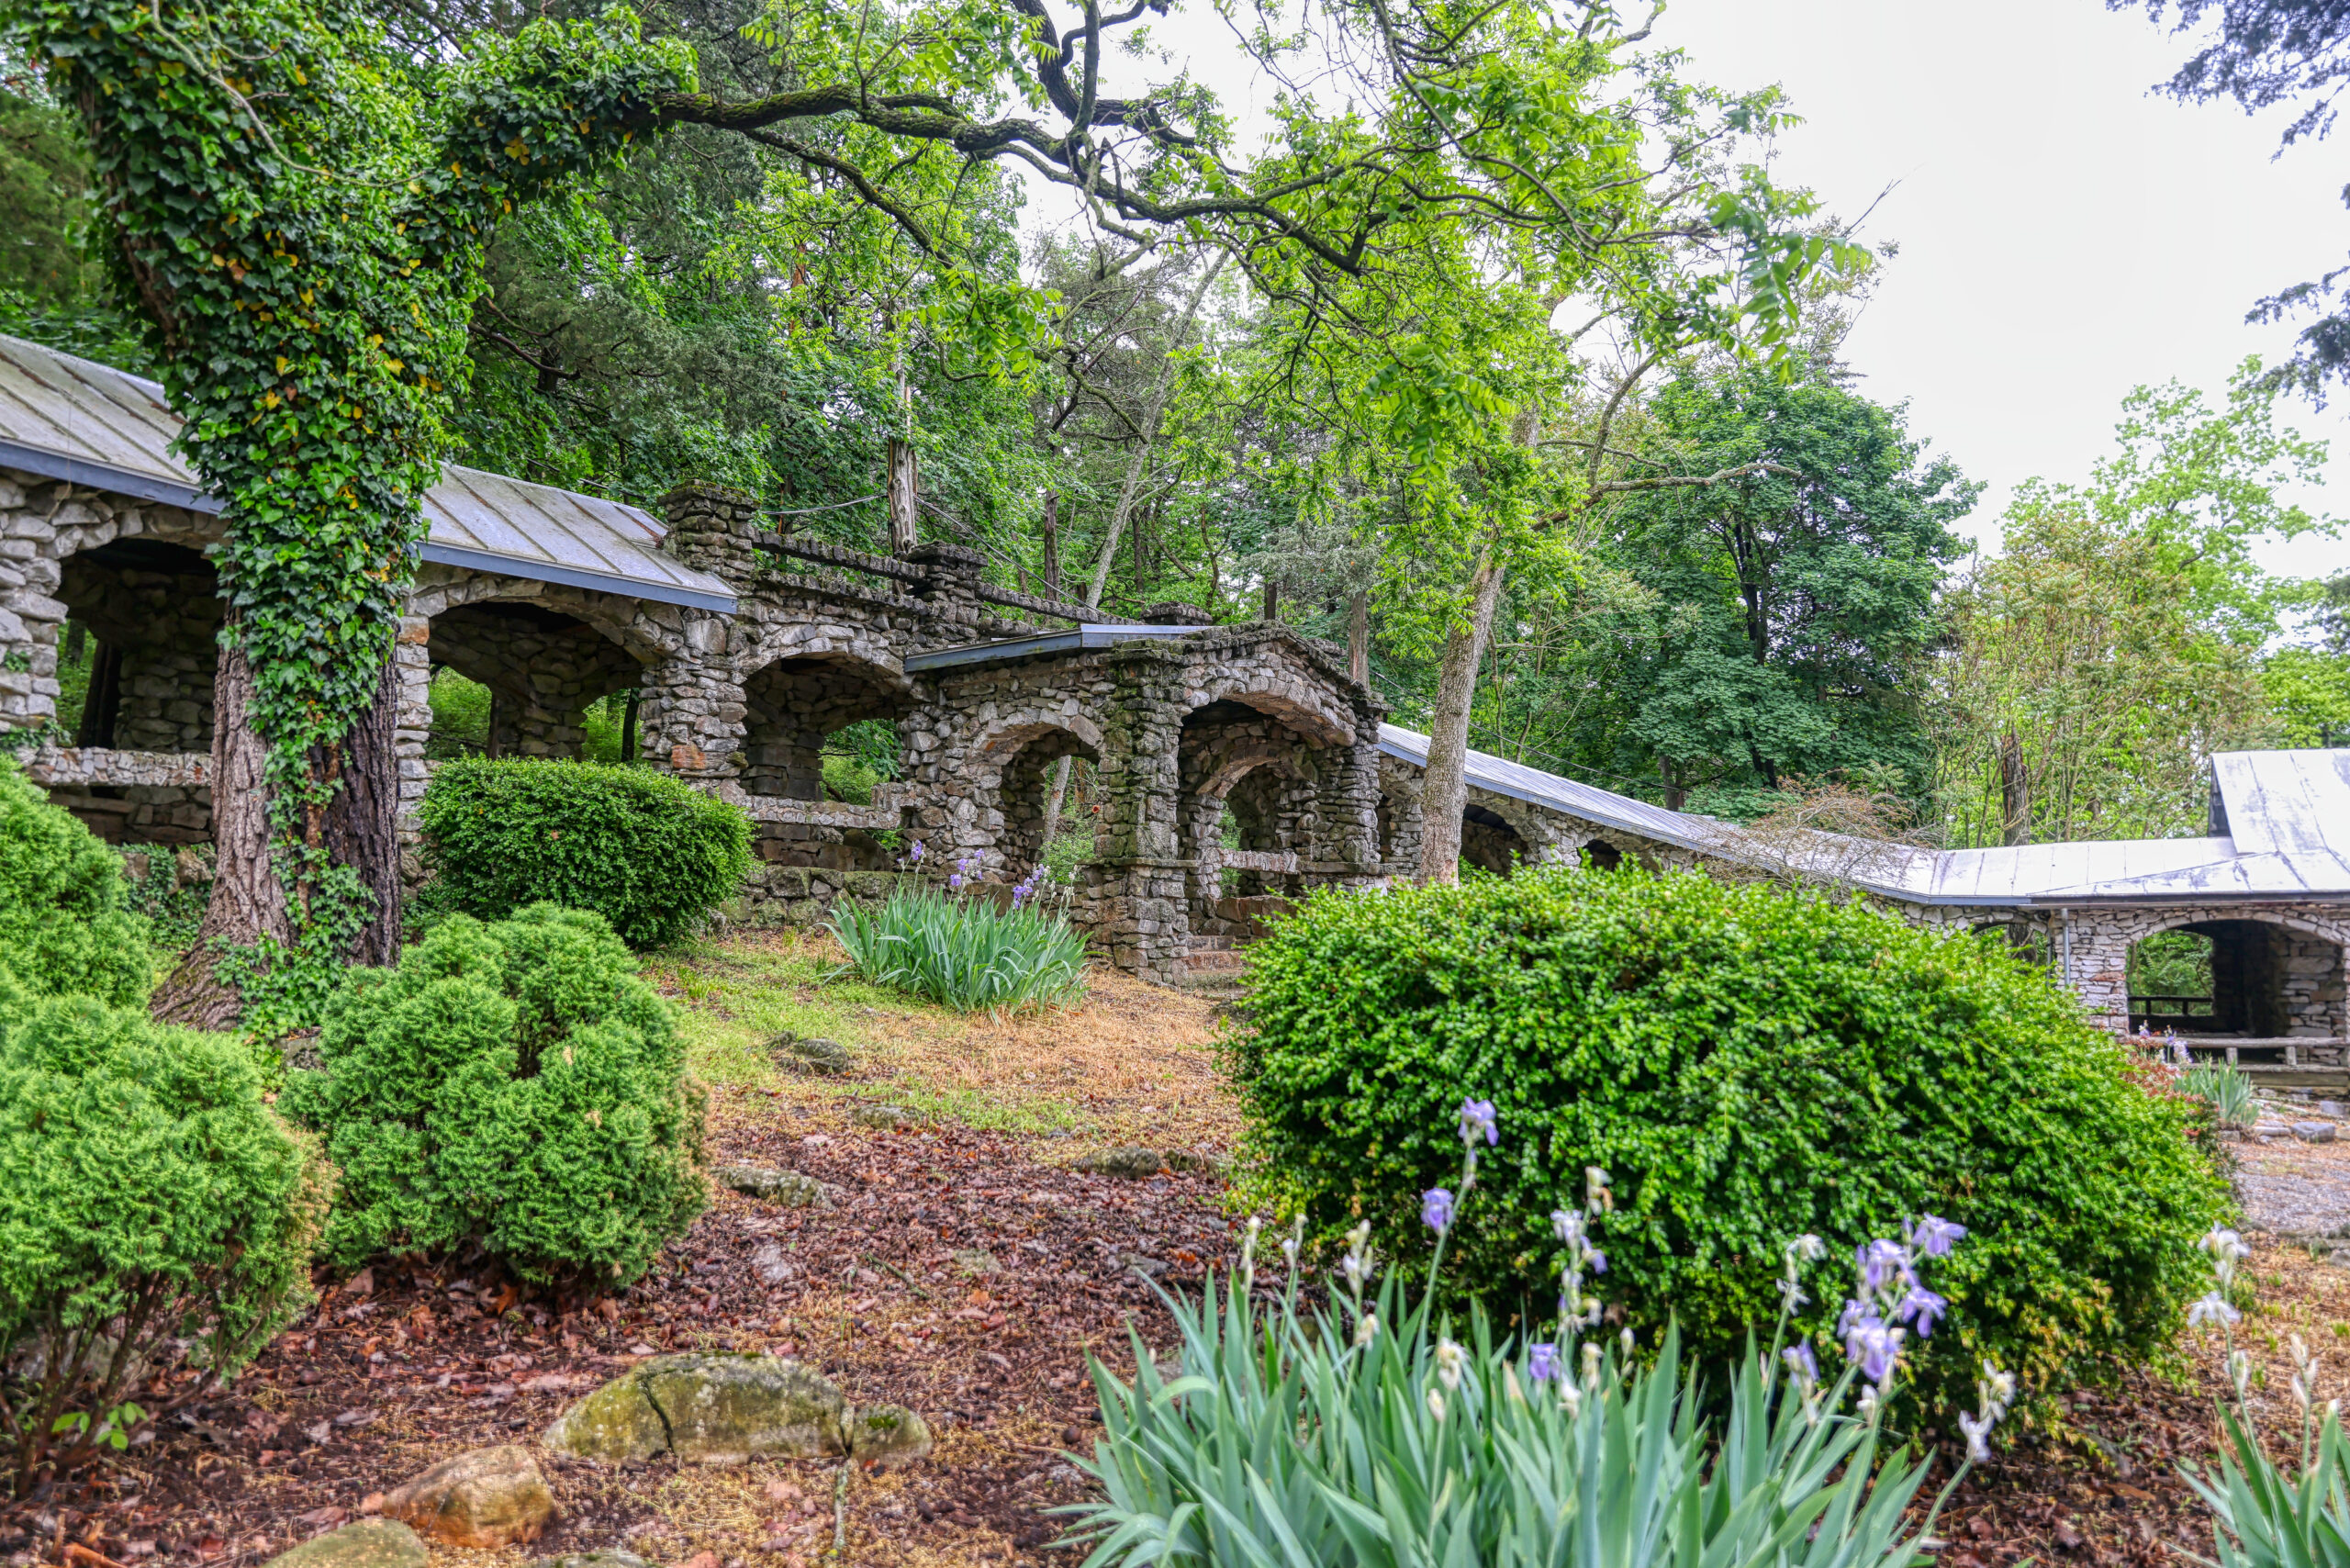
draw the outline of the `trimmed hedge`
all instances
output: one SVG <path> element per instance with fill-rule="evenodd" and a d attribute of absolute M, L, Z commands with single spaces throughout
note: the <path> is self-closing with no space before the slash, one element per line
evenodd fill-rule
<path fill-rule="evenodd" d="M 238 1372 L 311 1299 L 308 1264 L 334 1183 L 312 1140 L 289 1131 L 265 1103 L 265 1083 L 252 1053 L 226 1037 L 154 1025 L 137 1008 L 113 1009 L 88 996 L 33 997 L 0 971 L 0 1355 L 15 1374 L 0 1395 L 12 1401 L 19 1438 L 13 1446 L 19 1488 L 48 1464 L 62 1472 L 127 1440 L 144 1421 L 204 1394 Z M 203 1372 L 151 1394 L 140 1386 L 151 1374 L 178 1372 L 184 1360 Z M 125 1324 L 133 1331 L 129 1358 L 114 1354 Z"/>
<path fill-rule="evenodd" d="M 327 1008 L 318 1047 L 322 1070 L 291 1075 L 283 1102 L 291 1116 L 322 1132 L 344 1189 L 325 1237 L 328 1254 L 346 1268 L 385 1252 L 437 1251 L 477 1242 L 523 1279 L 626 1282 L 642 1275 L 665 1242 L 684 1232 L 707 1202 L 700 1163 L 704 1108 L 699 1089 L 687 1079 L 673 1011 L 635 971 L 635 960 L 599 915 L 543 902 L 496 926 L 457 914 L 404 951 L 397 969 L 352 969 Z"/>
<path fill-rule="evenodd" d="M 1676 1316 L 1695 1350 L 1725 1361 L 1774 1313 L 1782 1247 L 1805 1231 L 1826 1238 L 1830 1255 L 1808 1275 L 1807 1328 L 1833 1327 L 1858 1245 L 1925 1211 L 1958 1221 L 1972 1234 L 1932 1276 L 1953 1306 L 1917 1362 L 1929 1396 L 1964 1397 L 1979 1356 L 1991 1355 L 2041 1397 L 2168 1353 L 2185 1303 L 2207 1286 L 2195 1239 L 2229 1209 L 2227 1183 L 2190 1143 L 2185 1107 L 2135 1085 L 2121 1048 L 2047 977 L 1988 939 L 1927 933 L 1854 903 L 1697 877 L 1556 868 L 1378 894 L 1321 893 L 1252 951 L 1252 1027 L 1227 1047 L 1246 1113 L 1256 1198 L 1303 1210 L 1324 1238 L 1369 1218 L 1391 1255 L 1425 1256 L 1428 1234 L 1410 1220 L 1424 1189 L 1458 1185 L 1458 1107 L 1469 1096 L 1496 1103 L 1502 1140 L 1484 1156 L 1447 1257 L 1448 1284 L 1507 1313 L 1550 1310 L 1559 1250 L 1548 1215 L 1583 1204 L 1586 1165 L 1613 1174 L 1617 1209 L 1599 1222 L 1606 1297 L 1646 1337 Z"/>
<path fill-rule="evenodd" d="M 419 816 L 426 865 L 441 884 L 429 902 L 486 920 L 498 920 L 543 900 L 597 913 L 632 947 L 658 947 L 686 934 L 715 906 L 735 896 L 751 865 L 751 823 L 741 811 L 647 767 L 549 760 L 467 758 L 442 764 L 428 788 Z"/>
<path fill-rule="evenodd" d="M 142 1006 L 153 984 L 147 922 L 127 909 L 119 858 L 95 834 L 22 775 L 13 759 L 0 755 L 0 971 L 11 972 L 25 989 L 38 995 L 88 994 L 117 1006 Z"/>

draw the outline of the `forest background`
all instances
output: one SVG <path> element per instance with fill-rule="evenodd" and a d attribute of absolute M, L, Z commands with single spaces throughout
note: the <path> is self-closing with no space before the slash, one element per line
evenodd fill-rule
<path fill-rule="evenodd" d="M 2019 486 L 1995 556 L 1971 557 L 1956 528 L 1980 488 L 1895 406 L 1862 396 L 1839 348 L 1885 262 L 1859 254 L 1807 280 L 1799 334 L 1767 362 L 1707 334 L 1557 301 L 1550 341 L 1516 364 L 1547 389 L 1509 489 L 1523 523 L 1494 589 L 1468 716 L 1471 745 L 1633 796 L 1740 820 L 1772 814 L 1957 846 L 2199 832 L 2201 761 L 2213 749 L 2350 743 L 2350 577 L 2314 583 L 2264 573 L 2252 546 L 2335 526 L 2296 501 L 2320 476 L 2325 449 L 2287 428 L 2292 381 L 2249 361 L 2227 388 L 2143 387 L 2119 410 L 2114 446 L 2088 475 Z M 1406 427 L 1373 417 L 1382 388 L 1317 363 L 1297 299 L 1181 227 L 1142 232 L 1080 203 L 1040 222 L 1029 184 L 990 164 L 905 161 L 870 192 L 792 143 L 688 124 L 516 212 L 491 239 L 451 424 L 458 461 L 653 508 L 680 480 L 720 480 L 756 495 L 780 530 L 886 548 L 885 471 L 893 438 L 912 446 L 920 473 L 921 532 L 979 548 L 1007 586 L 1098 605 L 1113 620 L 1170 599 L 1353 645 L 1396 722 L 1428 730 L 1464 586 L 1483 567 L 1431 521 Z M 0 329 L 140 372 L 153 367 L 104 266 L 86 149 L 36 73 L 0 60 L 0 208 L 15 219 L 0 257 Z M 724 97 L 772 91 L 785 9 L 720 1 L 648 8 L 644 30 L 690 46 L 705 89 Z M 390 19 L 402 46 L 429 56 L 543 14 L 420 0 Z M 895 767 L 894 737 L 878 723 L 837 735 L 827 779 L 852 799 Z M 434 690 L 444 751 L 481 744 L 486 695 L 444 671 Z M 590 715 L 590 753 L 617 754 L 625 694 Z M 1457 314 L 1404 294 L 1382 308 Z"/>

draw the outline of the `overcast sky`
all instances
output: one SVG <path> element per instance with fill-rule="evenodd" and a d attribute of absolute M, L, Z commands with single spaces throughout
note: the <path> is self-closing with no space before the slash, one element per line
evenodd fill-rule
<path fill-rule="evenodd" d="M 1693 75 L 1728 87 L 1780 83 L 1807 122 L 1782 140 L 1782 177 L 1817 188 L 1838 213 L 1859 213 L 1887 183 L 1897 186 L 1870 221 L 1868 238 L 1898 240 L 1901 251 L 1845 348 L 1872 398 L 1910 401 L 1913 425 L 1990 487 L 1971 522 L 1979 534 L 1991 525 L 2016 480 L 2080 477 L 2109 442 L 2120 399 L 2136 384 L 2178 378 L 2217 395 L 2232 367 L 2249 352 L 2280 358 L 2293 330 L 2244 324 L 2255 300 L 2340 264 L 2350 252 L 2350 217 L 2338 196 L 2346 173 L 2336 141 L 2300 146 L 2277 160 L 2277 126 L 2225 104 L 2187 106 L 2148 93 L 2191 49 L 2138 12 L 2109 13 L 2095 0 L 1977 0 L 1963 6 L 1913 0 L 1676 0 L 1657 25 L 1658 38 L 1689 50 Z M 2285 422 L 2333 442 L 2341 456 L 2311 507 L 2350 513 L 2350 397 L 2320 413 L 2293 401 Z M 2350 541 L 2305 541 L 2265 553 L 2271 570 L 2308 573 L 2350 568 Z"/>
<path fill-rule="evenodd" d="M 2339 265 L 2350 253 L 2350 217 L 2338 194 L 2350 168 L 2331 140 L 2276 159 L 2276 121 L 2249 119 L 2231 104 L 2185 106 L 2150 94 L 2190 49 L 2137 12 L 2116 14 L 2089 0 L 1675 0 L 1657 25 L 1656 40 L 1687 50 L 1691 77 L 1732 89 L 1780 83 L 1807 123 L 1781 140 L 1779 177 L 1816 188 L 1840 216 L 1859 214 L 1890 185 L 1864 235 L 1901 245 L 1845 349 L 1869 397 L 1911 404 L 1912 427 L 1989 486 L 1966 528 L 1995 544 L 1997 517 L 2015 482 L 2031 476 L 2080 479 L 2109 442 L 2121 399 L 2136 384 L 2177 378 L 2218 396 L 2232 367 L 2251 352 L 2278 358 L 2293 330 L 2246 326 L 2244 314 L 2257 298 Z M 1266 87 L 1243 76 L 1206 0 L 1195 0 L 1158 31 L 1248 122 Z M 2350 512 L 2350 393 L 2324 414 L 2291 401 L 2284 421 L 2338 448 L 2332 483 L 2304 498 L 2314 510 Z M 2350 540 L 2307 540 L 2262 553 L 2270 570 L 2305 574 L 2350 569 Z"/>

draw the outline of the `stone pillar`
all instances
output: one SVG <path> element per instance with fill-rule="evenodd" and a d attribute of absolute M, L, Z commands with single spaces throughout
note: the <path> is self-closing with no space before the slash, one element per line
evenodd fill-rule
<path fill-rule="evenodd" d="M 684 645 L 671 656 L 645 669 L 640 689 L 639 724 L 643 755 L 662 769 L 693 778 L 736 778 L 747 762 L 744 750 L 747 707 L 742 684 L 729 656 L 728 620 L 714 612 L 688 609 L 684 613 Z"/>
<path fill-rule="evenodd" d="M 1120 969 L 1171 982 L 1181 969 L 1191 939 L 1184 898 L 1190 862 L 1180 857 L 1178 824 L 1179 746 L 1185 707 L 1183 661 L 1178 653 L 1158 643 L 1135 641 L 1113 649 L 1106 661 L 1116 685 L 1102 719 L 1102 742 L 1096 782 L 1102 814 L 1095 856 L 1085 868 L 1082 917 L 1095 941 Z"/>
<path fill-rule="evenodd" d="M 983 580 L 984 558 L 979 552 L 951 543 L 933 542 L 919 545 L 905 554 L 906 560 L 925 569 L 925 579 L 915 590 L 940 619 L 977 625 L 981 610 L 977 590 Z"/>
<path fill-rule="evenodd" d="M 409 865 L 416 835 L 415 816 L 431 777 L 425 755 L 432 720 L 430 701 L 431 672 L 429 651 L 431 622 L 423 616 L 403 615 L 396 639 L 392 659 L 395 686 L 394 749 L 397 771 L 397 833 L 402 847 L 402 879 L 412 884 L 422 878 L 421 865 Z"/>
<path fill-rule="evenodd" d="M 1307 887 L 1331 882 L 1359 884 L 1381 879 L 1384 875 L 1379 843 L 1380 756 L 1372 730 L 1368 736 L 1360 731 L 1351 745 L 1323 748 L 1315 757 L 1319 767 L 1316 813 L 1319 830 L 1307 856 L 1316 866 L 1304 879 Z"/>
<path fill-rule="evenodd" d="M 668 532 L 661 547 L 683 564 L 711 573 L 739 590 L 747 588 L 757 566 L 755 545 L 760 531 L 755 500 L 744 492 L 712 484 L 690 481 L 673 489 L 662 501 Z"/>

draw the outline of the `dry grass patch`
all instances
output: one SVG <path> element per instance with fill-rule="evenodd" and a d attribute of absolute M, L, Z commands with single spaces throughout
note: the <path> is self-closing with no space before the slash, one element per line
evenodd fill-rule
<path fill-rule="evenodd" d="M 1215 1002 L 1099 967 L 1089 969 L 1087 994 L 1078 1002 L 1011 1016 L 958 1014 L 870 985 L 845 973 L 845 956 L 826 934 L 763 930 L 663 955 L 646 963 L 647 977 L 685 1005 L 695 1071 L 710 1081 L 767 1091 L 809 1111 L 846 1113 L 845 1101 L 885 1101 L 919 1114 L 993 1131 L 1071 1137 L 1076 1148 L 1123 1143 L 1190 1148 L 1227 1146 L 1238 1131 L 1238 1118 L 1215 1065 L 1214 1045 L 1220 1026 Z M 856 1054 L 856 1066 L 845 1079 L 811 1078 L 779 1068 L 772 1042 L 785 1033 L 836 1039 Z"/>

